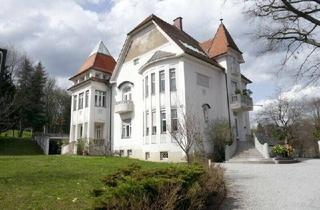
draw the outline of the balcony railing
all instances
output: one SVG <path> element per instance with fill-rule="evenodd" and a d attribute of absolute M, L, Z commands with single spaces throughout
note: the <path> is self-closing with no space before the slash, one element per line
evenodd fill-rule
<path fill-rule="evenodd" d="M 252 111 L 253 109 L 253 102 L 251 97 L 247 95 L 235 94 L 236 95 L 232 95 L 231 100 L 231 109 L 235 111 Z"/>
<path fill-rule="evenodd" d="M 122 101 L 116 102 L 115 108 L 115 112 L 120 114 L 125 113 L 132 112 L 134 109 L 134 105 L 132 101 L 130 100 L 126 100 L 128 101 Z"/>

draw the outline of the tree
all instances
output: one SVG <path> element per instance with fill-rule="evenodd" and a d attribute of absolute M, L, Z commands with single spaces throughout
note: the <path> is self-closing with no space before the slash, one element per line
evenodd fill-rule
<path fill-rule="evenodd" d="M 34 70 L 31 79 L 30 98 L 32 103 L 31 104 L 31 110 L 32 114 L 31 123 L 32 127 L 37 131 L 39 131 L 44 126 L 45 122 L 45 112 L 44 89 L 46 82 L 46 74 L 43 66 L 40 61 L 34 68 Z"/>
<path fill-rule="evenodd" d="M 193 114 L 189 113 L 181 113 L 181 118 L 180 118 L 176 121 L 176 125 L 174 121 L 171 123 L 171 127 L 169 130 L 169 132 L 174 141 L 176 142 L 185 154 L 187 162 L 190 163 L 191 161 L 191 152 L 195 150 L 197 146 L 200 148 L 202 148 L 198 146 L 202 144 L 202 138 L 198 120 L 197 119 Z"/>
<path fill-rule="evenodd" d="M 25 56 L 23 59 L 21 66 L 18 71 L 17 74 L 18 78 L 17 85 L 17 92 L 15 98 L 15 108 L 16 108 L 19 121 L 19 136 L 21 137 L 24 129 L 29 126 L 31 126 L 31 121 L 33 116 L 32 109 L 32 105 L 33 105 L 31 88 L 32 86 L 32 76 L 34 72 L 34 69 L 29 59 Z"/>
<path fill-rule="evenodd" d="M 287 100 L 281 93 L 281 90 L 274 101 L 268 105 L 267 105 L 259 112 L 257 114 L 258 121 L 263 122 L 263 124 L 269 124 L 269 123 L 273 124 L 277 127 L 274 131 L 274 136 L 278 138 L 286 144 L 293 139 L 293 127 L 300 119 L 302 115 L 303 111 L 303 107 L 299 103 L 292 101 Z"/>
<path fill-rule="evenodd" d="M 212 144 L 214 147 L 213 155 L 213 159 L 217 162 L 221 162 L 225 160 L 225 145 L 229 144 L 233 144 L 232 143 L 234 139 L 233 133 L 227 120 L 221 119 L 223 120 L 216 120 L 209 122 L 209 123 L 206 130 L 206 134 L 208 139 Z"/>
<path fill-rule="evenodd" d="M 11 78 L 11 74 L 8 70 L 7 66 L 5 66 L 4 69 L 1 69 L 0 74 L 0 133 L 12 128 L 15 122 L 15 118 L 14 113 L 15 115 L 14 101 L 15 87 Z"/>
<path fill-rule="evenodd" d="M 308 82 L 313 82 L 318 80 L 320 76 L 320 70 L 319 72 L 320 62 L 319 58 L 320 42 L 319 30 L 320 22 L 320 0 L 244 0 L 252 3 L 247 12 L 251 16 L 261 20 L 258 25 L 260 26 L 257 36 L 262 39 L 267 40 L 268 44 L 267 51 L 277 50 L 280 48 L 285 48 L 287 52 L 284 63 L 285 64 L 292 58 L 296 58 L 301 65 L 294 71 L 297 79 L 307 78 Z"/>

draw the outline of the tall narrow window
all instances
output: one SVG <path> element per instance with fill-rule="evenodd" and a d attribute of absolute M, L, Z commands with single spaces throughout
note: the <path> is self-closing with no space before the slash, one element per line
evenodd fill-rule
<path fill-rule="evenodd" d="M 154 95 L 155 93 L 155 73 L 152 73 L 151 76 L 151 94 Z"/>
<path fill-rule="evenodd" d="M 85 93 L 85 107 L 88 107 L 89 101 L 89 91 L 88 89 Z"/>
<path fill-rule="evenodd" d="M 161 110 L 160 116 L 161 120 L 161 133 L 166 133 L 167 128 L 166 127 L 166 111 L 165 110 Z"/>
<path fill-rule="evenodd" d="M 123 140 L 125 138 L 130 138 L 131 136 L 131 119 L 127 120 L 123 120 L 122 123 L 122 136 Z"/>
<path fill-rule="evenodd" d="M 208 110 L 209 112 L 210 106 L 208 104 L 204 104 L 202 107 L 203 111 L 204 121 L 207 122 L 209 121 Z"/>
<path fill-rule="evenodd" d="M 106 105 L 106 93 L 105 91 L 95 90 L 95 106 L 98 107 L 105 107 Z"/>
<path fill-rule="evenodd" d="M 157 130 L 156 127 L 157 129 L 156 124 L 156 112 L 154 109 L 152 112 L 152 135 L 156 135 L 157 131 Z"/>
<path fill-rule="evenodd" d="M 165 72 L 164 71 L 160 71 L 159 74 L 159 86 L 160 92 L 165 92 Z"/>
<path fill-rule="evenodd" d="M 121 100 L 126 101 L 131 101 L 132 99 L 131 87 L 125 87 L 123 90 L 123 99 Z"/>
<path fill-rule="evenodd" d="M 79 101 L 78 105 L 78 109 L 82 109 L 83 107 L 83 97 L 84 93 L 83 92 L 79 94 L 79 99 L 78 103 Z"/>
<path fill-rule="evenodd" d="M 98 123 L 100 124 L 95 124 L 95 138 L 98 139 L 102 139 L 103 138 L 103 134 L 102 127 L 103 129 L 103 124 Z"/>
<path fill-rule="evenodd" d="M 77 103 L 77 95 L 74 95 L 73 100 L 73 110 L 76 111 Z"/>
<path fill-rule="evenodd" d="M 149 91 L 148 93 L 149 86 L 148 81 L 148 76 L 146 76 L 145 79 L 145 97 L 149 97 L 148 96 Z"/>
<path fill-rule="evenodd" d="M 177 131 L 178 127 L 178 122 L 177 113 L 177 109 L 171 109 L 171 127 L 172 131 Z"/>
<path fill-rule="evenodd" d="M 146 111 L 146 116 L 145 114 L 146 118 L 146 136 L 150 135 L 149 134 L 149 111 Z"/>
<path fill-rule="evenodd" d="M 170 91 L 176 91 L 176 74 L 175 69 L 170 69 Z"/>

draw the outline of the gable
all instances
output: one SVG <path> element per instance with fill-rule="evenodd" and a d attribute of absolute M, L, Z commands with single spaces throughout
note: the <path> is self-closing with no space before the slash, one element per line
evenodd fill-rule
<path fill-rule="evenodd" d="M 129 61 L 147 52 L 159 47 L 160 46 L 168 42 L 168 41 L 156 28 L 152 28 L 152 29 L 139 36 L 135 37 L 131 42 L 125 61 Z"/>

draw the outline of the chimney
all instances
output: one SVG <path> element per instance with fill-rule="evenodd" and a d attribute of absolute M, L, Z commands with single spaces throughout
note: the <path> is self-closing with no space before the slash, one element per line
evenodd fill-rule
<path fill-rule="evenodd" d="M 173 25 L 180 30 L 183 30 L 182 21 L 182 17 L 177 17 L 177 18 L 173 20 Z"/>

